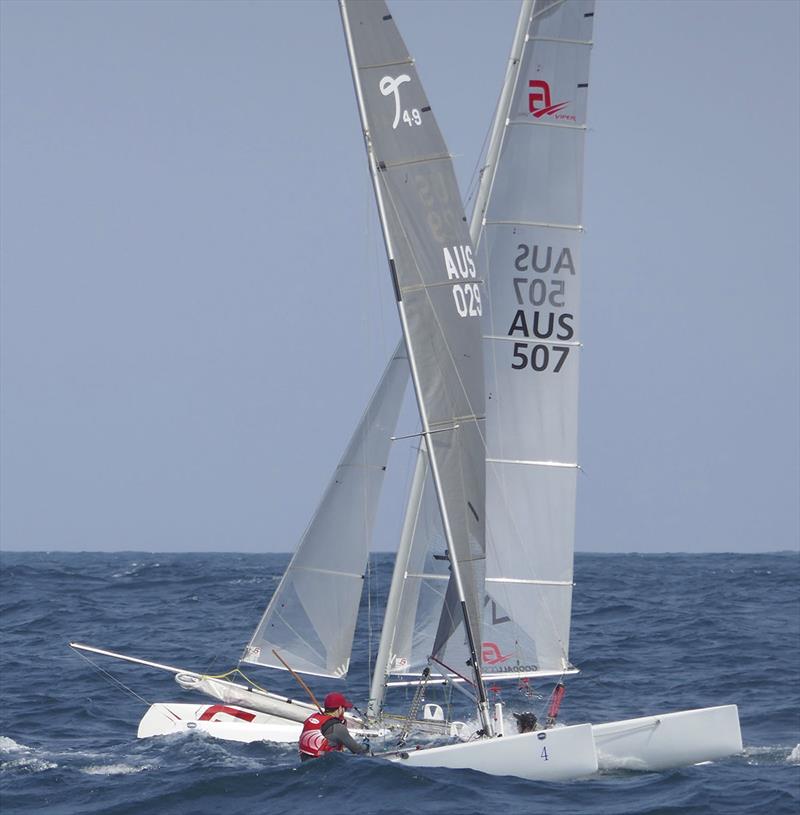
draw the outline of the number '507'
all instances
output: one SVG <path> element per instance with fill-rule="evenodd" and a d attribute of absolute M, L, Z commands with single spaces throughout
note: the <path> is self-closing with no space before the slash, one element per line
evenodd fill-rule
<path fill-rule="evenodd" d="M 525 342 L 515 342 L 513 349 L 513 360 L 511 367 L 516 370 L 521 370 L 529 367 L 538 372 L 551 369 L 554 373 L 560 372 L 566 360 L 570 350 L 569 346 L 554 345 L 550 347 L 543 344 L 537 344 L 531 345 Z"/>

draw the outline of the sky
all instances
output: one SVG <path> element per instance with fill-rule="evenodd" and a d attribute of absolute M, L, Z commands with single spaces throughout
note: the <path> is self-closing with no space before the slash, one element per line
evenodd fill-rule
<path fill-rule="evenodd" d="M 0 547 L 10 550 L 289 551 L 294 548 L 399 335 L 337 9 L 334 2 L 2 2 L 0 16 Z M 797 550 L 800 539 L 799 199 L 800 2 L 680 2 L 597 0 L 591 73 L 584 201 L 580 453 L 576 549 L 597 552 Z M 517 2 L 391 2 L 466 190 L 492 117 L 517 16 Z M 376 535 L 378 549 L 394 550 L 414 453 L 396 444 Z M 415 433 L 413 406 L 408 405 L 397 433 Z"/>

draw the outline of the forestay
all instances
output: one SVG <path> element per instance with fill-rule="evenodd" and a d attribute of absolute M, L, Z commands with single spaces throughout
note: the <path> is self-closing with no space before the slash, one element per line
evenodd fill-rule
<path fill-rule="evenodd" d="M 594 0 L 538 0 L 534 3 L 505 123 L 499 134 L 499 155 L 485 210 L 479 249 L 479 268 L 485 269 L 488 281 L 487 366 L 487 592 L 505 612 L 517 646 L 508 655 L 498 648 L 496 668 L 523 666 L 538 672 L 567 670 L 572 584 L 577 462 L 577 434 L 581 209 L 587 92 Z"/>
<path fill-rule="evenodd" d="M 416 393 L 452 569 L 455 604 L 444 610 L 432 651 L 441 654 L 454 629 L 453 622 L 467 614 L 475 641 L 480 642 L 480 602 L 483 595 L 485 544 L 483 508 L 485 501 L 485 450 L 482 435 L 484 396 L 480 317 L 482 310 L 481 287 L 450 158 L 413 63 L 384 2 L 358 0 L 340 3 L 394 288 L 409 354 Z"/>
<path fill-rule="evenodd" d="M 347 673 L 376 510 L 388 458 L 391 441 L 408 380 L 408 360 L 404 349 L 398 349 L 384 373 L 376 391 L 328 485 L 321 502 L 243 655 L 242 661 L 283 669 L 283 665 L 272 653 L 274 648 L 296 671 L 321 676 L 342 677 Z"/>

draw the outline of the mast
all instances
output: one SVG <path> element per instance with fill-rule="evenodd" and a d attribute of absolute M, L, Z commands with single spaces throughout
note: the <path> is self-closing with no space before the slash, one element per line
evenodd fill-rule
<path fill-rule="evenodd" d="M 376 658 L 368 710 L 368 715 L 377 716 L 382 708 L 399 610 L 416 522 L 419 514 L 427 465 L 425 445 L 419 447 L 412 486 L 410 491 L 402 530 L 391 581 L 378 653 Z M 480 240 L 483 219 L 495 173 L 497 160 L 519 70 L 520 60 L 527 36 L 534 0 L 522 0 L 520 11 L 505 74 L 504 81 L 495 114 L 485 161 L 480 173 L 480 179 L 470 222 L 470 239 L 476 248 Z"/>
<path fill-rule="evenodd" d="M 470 235 L 476 249 L 480 241 L 484 217 L 496 171 L 497 162 L 519 72 L 522 54 L 528 35 L 528 30 L 535 0 L 522 0 L 520 11 L 502 89 L 494 119 L 485 161 L 480 173 L 480 179 L 470 222 Z"/>
<path fill-rule="evenodd" d="M 467 599 L 464 586 L 441 474 L 418 365 L 416 350 L 412 342 L 408 316 L 402 295 L 394 247 L 376 159 L 359 71 L 346 0 L 340 0 L 340 10 L 371 174 L 393 284 L 395 290 L 398 312 L 405 341 L 422 427 L 422 434 L 429 452 L 430 467 L 442 519 L 450 560 L 453 578 L 462 612 L 477 692 L 477 708 L 484 732 L 488 735 L 493 735 L 492 725 L 467 603 Z M 411 81 L 406 73 L 393 80 L 396 95 L 399 80 Z M 411 60 L 404 60 L 403 67 L 411 74 Z M 458 430 L 459 424 L 445 429 L 436 428 L 439 432 L 443 430 L 454 432 Z M 468 415 L 465 420 L 477 422 L 477 417 Z M 383 20 L 391 20 L 391 14 L 385 14 Z M 398 65 L 387 60 L 386 67 Z M 428 112 L 431 107 L 423 105 L 423 112 Z M 399 115 L 399 98 L 397 94 L 397 110 Z M 383 4 L 372 3 L 373 8 Z"/>
<path fill-rule="evenodd" d="M 405 514 L 384 616 L 384 620 L 379 647 L 376 659 L 367 711 L 367 718 L 377 717 L 382 709 L 397 620 L 415 529 L 419 515 L 420 505 L 428 469 L 427 456 L 423 439 L 417 451 L 415 468 Z"/>

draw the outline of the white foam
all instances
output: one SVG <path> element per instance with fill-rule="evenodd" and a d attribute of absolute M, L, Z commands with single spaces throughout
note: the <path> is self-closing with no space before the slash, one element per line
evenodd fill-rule
<path fill-rule="evenodd" d="M 81 772 L 92 775 L 123 775 L 139 773 L 151 769 L 150 765 L 146 765 L 138 767 L 126 764 L 118 763 L 120 764 L 102 765 L 93 765 L 88 767 L 82 768 Z"/>
<path fill-rule="evenodd" d="M 800 742 L 792 750 L 786 760 L 787 762 L 795 764 L 800 764 Z"/>
<path fill-rule="evenodd" d="M 0 762 L 0 771 L 5 772 L 20 771 L 34 773 L 56 768 L 58 764 L 40 759 L 33 756 L 24 756 L 8 761 Z"/>
<path fill-rule="evenodd" d="M 4 736 L 0 736 L 0 755 L 9 756 L 8 760 L 0 762 L 0 772 L 25 772 L 34 773 L 56 768 L 58 764 L 43 759 L 36 756 L 33 749 L 25 745 L 17 743 L 14 739 Z"/>
<path fill-rule="evenodd" d="M 20 751 L 28 751 L 32 748 L 20 744 L 14 741 L 12 738 L 4 736 L 0 736 L 0 754 L 2 754 Z"/>

